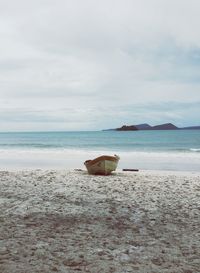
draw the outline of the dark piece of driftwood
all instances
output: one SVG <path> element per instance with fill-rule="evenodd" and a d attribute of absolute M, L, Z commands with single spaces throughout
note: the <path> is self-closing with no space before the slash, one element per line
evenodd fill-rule
<path fill-rule="evenodd" d="M 139 171 L 139 169 L 123 169 L 123 171 Z"/>

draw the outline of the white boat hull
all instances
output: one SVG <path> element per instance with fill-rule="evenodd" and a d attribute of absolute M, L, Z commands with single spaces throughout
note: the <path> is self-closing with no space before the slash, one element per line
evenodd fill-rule
<path fill-rule="evenodd" d="M 118 156 L 102 156 L 92 160 L 88 160 L 84 163 L 87 169 L 89 174 L 100 175 L 109 175 L 111 172 L 116 170 L 118 164 L 119 158 Z"/>

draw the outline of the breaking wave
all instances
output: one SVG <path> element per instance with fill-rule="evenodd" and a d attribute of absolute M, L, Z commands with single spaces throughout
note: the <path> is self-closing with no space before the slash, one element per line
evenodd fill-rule
<path fill-rule="evenodd" d="M 200 148 L 190 148 L 190 151 L 195 152 L 200 152 Z"/>

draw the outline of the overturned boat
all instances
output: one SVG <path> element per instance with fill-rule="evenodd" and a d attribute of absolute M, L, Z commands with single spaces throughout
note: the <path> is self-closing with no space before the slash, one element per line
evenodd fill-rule
<path fill-rule="evenodd" d="M 84 163 L 87 169 L 89 174 L 100 175 L 109 175 L 111 172 L 116 170 L 120 157 L 116 155 L 112 156 L 104 155 L 91 160 L 86 160 Z"/>

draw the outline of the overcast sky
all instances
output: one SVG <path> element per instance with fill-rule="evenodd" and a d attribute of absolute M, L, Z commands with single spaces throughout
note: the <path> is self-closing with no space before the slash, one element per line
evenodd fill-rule
<path fill-rule="evenodd" d="M 0 0 L 0 131 L 63 130 L 92 130 L 117 127 L 126 124 L 135 124 L 147 122 L 153 125 L 166 122 L 172 122 L 179 126 L 190 125 L 200 125 L 200 15 L 200 0 L 100 0 Z"/>

